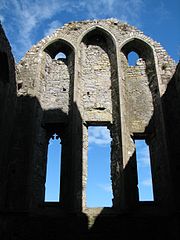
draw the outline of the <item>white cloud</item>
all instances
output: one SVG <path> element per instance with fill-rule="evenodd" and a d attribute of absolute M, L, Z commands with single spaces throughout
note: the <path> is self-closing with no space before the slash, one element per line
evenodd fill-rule
<path fill-rule="evenodd" d="M 145 150 L 142 149 L 142 151 L 139 158 L 139 161 L 143 167 L 144 165 L 145 167 L 150 166 L 150 158 L 149 153 Z"/>
<path fill-rule="evenodd" d="M 15 8 L 15 12 L 16 16 L 19 16 L 19 21 L 21 31 L 20 33 L 23 39 L 21 40 L 28 40 L 28 44 L 30 41 L 31 35 L 34 29 L 43 21 L 52 17 L 58 10 L 58 9 L 60 6 L 58 1 L 53 1 L 50 3 L 47 1 L 42 1 L 36 2 L 33 4 L 32 5 L 31 1 L 23 1 L 23 3 L 17 3 L 16 0 L 13 0 L 14 4 L 16 1 Z"/>
<path fill-rule="evenodd" d="M 65 18 L 64 16 L 68 16 L 69 21 L 80 19 L 91 19 L 95 18 L 97 19 L 108 18 L 112 17 L 127 21 L 133 23 L 138 20 L 141 12 L 144 0 L 121 0 L 117 1 L 113 0 L 93 0 L 89 1 L 85 0 L 22 0 L 24 1 L 16 0 L 1 0 L 0 9 L 0 14 L 1 18 L 4 22 L 6 32 L 8 33 L 8 39 L 13 42 L 12 46 L 15 53 L 16 57 L 23 56 L 25 52 L 31 48 L 34 43 L 42 38 L 46 33 L 48 34 L 52 32 L 55 28 L 60 26 L 64 22 Z"/>
<path fill-rule="evenodd" d="M 141 182 L 142 185 L 148 187 L 152 186 L 152 179 L 150 178 L 148 179 L 146 179 Z"/>
<path fill-rule="evenodd" d="M 0 16 L 0 22 L 3 23 L 4 22 L 4 18 L 1 14 Z"/>
<path fill-rule="evenodd" d="M 103 145 L 101 146 L 109 144 L 111 141 L 109 130 L 105 127 L 89 127 L 88 132 L 89 133 L 88 140 L 89 144 L 94 144 Z"/>
<path fill-rule="evenodd" d="M 10 33 L 10 35 L 15 35 L 13 42 L 13 47 L 15 54 L 20 55 L 21 51 L 24 54 L 34 43 L 35 35 L 38 34 L 38 29 L 41 24 L 48 20 L 49 21 L 57 12 L 61 12 L 65 9 L 68 4 L 68 1 L 60 0 L 52 0 L 51 2 L 47 0 L 35 0 L 31 1 L 27 0 L 22 1 L 14 0 L 9 0 L 6 4 L 4 0 L 3 8 L 1 5 L 0 11 L 7 13 L 3 17 L 5 24 L 6 22 L 6 27 Z M 53 21 L 51 26 L 49 26 L 49 32 L 53 28 L 53 24 L 57 24 L 57 22 Z"/>
<path fill-rule="evenodd" d="M 97 0 L 91 0 L 91 1 L 87 3 L 88 2 L 84 0 L 81 4 L 84 8 L 86 8 L 88 15 L 90 18 L 94 18 L 105 17 L 103 18 L 109 17 L 113 17 L 111 16 L 118 18 L 122 20 L 136 21 L 139 17 L 140 13 L 142 10 L 144 4 L 143 0 L 125 0 L 127 1 L 121 0 L 116 1 L 114 0 L 101 0 L 95 1 Z"/>
<path fill-rule="evenodd" d="M 109 184 L 97 184 L 97 186 L 101 189 L 106 192 L 112 193 L 112 186 Z"/>
<path fill-rule="evenodd" d="M 44 35 L 45 36 L 50 35 L 58 28 L 62 26 L 62 23 L 60 21 L 56 20 L 54 21 L 53 21 L 49 24 L 48 25 L 48 29 L 45 30 Z"/>
<path fill-rule="evenodd" d="M 149 148 L 144 141 L 136 141 L 136 151 L 138 162 L 139 167 L 150 167 L 150 157 Z"/>

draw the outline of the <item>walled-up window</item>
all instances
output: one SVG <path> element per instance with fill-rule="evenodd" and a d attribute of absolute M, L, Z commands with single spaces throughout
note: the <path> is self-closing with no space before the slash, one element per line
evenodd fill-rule
<path fill-rule="evenodd" d="M 137 62 L 139 58 L 139 55 L 135 52 L 133 51 L 129 53 L 128 56 L 128 65 L 131 66 L 136 66 Z"/>
<path fill-rule="evenodd" d="M 87 207 L 112 207 L 112 193 L 110 169 L 110 145 L 111 141 L 110 132 L 105 126 L 89 126 L 88 129 L 88 170 L 87 189 L 86 193 L 87 201 Z"/>
<path fill-rule="evenodd" d="M 153 190 L 152 177 L 151 172 L 151 168 L 150 157 L 149 148 L 144 139 L 136 140 L 135 139 L 136 153 L 137 168 L 138 182 L 139 200 L 140 201 L 154 201 Z"/>
<path fill-rule="evenodd" d="M 61 148 L 60 137 L 56 134 L 55 134 L 50 138 L 48 148 L 47 165 L 46 174 L 45 193 L 45 202 L 59 202 L 60 198 L 60 182 L 61 162 Z"/>
<path fill-rule="evenodd" d="M 44 51 L 45 63 L 43 71 L 42 78 L 41 82 L 45 81 L 44 87 L 42 93 L 45 96 L 41 96 L 49 99 L 53 99 L 53 101 L 46 101 L 43 106 L 44 108 L 59 109 L 63 112 L 67 114 L 72 106 L 72 102 L 74 77 L 74 50 L 72 46 L 67 42 L 61 39 L 57 39 L 51 43 L 46 47 Z M 53 90 L 51 89 L 53 85 Z"/>
<path fill-rule="evenodd" d="M 112 74 L 112 64 L 114 64 L 114 70 L 116 66 L 114 46 L 110 36 L 102 30 L 97 28 L 85 35 L 81 43 L 81 48 L 80 46 L 81 54 L 81 59 L 83 59 L 81 67 L 81 76 L 84 88 L 83 89 L 83 104 L 85 109 L 92 109 L 103 110 L 107 111 L 112 112 L 112 102 L 110 101 L 112 94 L 112 84 L 115 80 L 115 74 Z M 96 86 L 93 89 L 92 86 Z"/>
<path fill-rule="evenodd" d="M 9 82 L 9 67 L 7 54 L 3 52 L 0 52 L 0 81 L 4 82 L 5 83 Z"/>

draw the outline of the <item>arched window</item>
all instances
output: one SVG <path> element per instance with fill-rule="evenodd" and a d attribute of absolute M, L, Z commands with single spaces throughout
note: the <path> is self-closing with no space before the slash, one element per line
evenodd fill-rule
<path fill-rule="evenodd" d="M 49 141 L 48 150 L 47 162 L 46 173 L 45 194 L 45 202 L 59 202 L 60 200 L 60 191 L 61 193 L 60 187 L 61 167 L 61 140 L 59 136 L 55 133 L 50 139 Z"/>

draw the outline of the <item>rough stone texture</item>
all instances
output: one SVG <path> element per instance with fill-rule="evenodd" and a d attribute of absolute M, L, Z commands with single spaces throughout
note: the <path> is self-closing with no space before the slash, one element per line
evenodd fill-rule
<path fill-rule="evenodd" d="M 147 125 L 148 125 L 149 121 L 150 120 L 153 113 L 154 108 L 153 107 L 153 101 L 149 85 L 148 76 L 147 78 L 145 62 L 144 61 L 140 59 L 137 63 L 137 65 L 133 67 L 128 67 L 127 70 L 126 74 L 127 80 L 127 92 L 129 101 L 128 101 L 129 117 L 130 121 L 129 122 L 129 127 L 131 132 L 136 133 L 144 132 Z"/>
<path fill-rule="evenodd" d="M 180 133 L 180 105 L 180 69 L 159 44 L 134 27 L 114 19 L 107 20 L 93 20 L 69 23 L 58 29 L 51 35 L 43 39 L 31 48 L 17 66 L 16 71 L 17 93 L 15 86 L 15 74 L 13 58 L 10 52 L 10 47 L 2 29 L 0 29 L 0 46 L 1 62 L 6 70 L 0 76 L 0 110 L 3 117 L 0 121 L 0 127 L 3 137 L 0 154 L 0 186 L 1 192 L 0 239 L 59 239 L 59 235 L 65 239 L 101 239 L 106 236 L 112 239 L 130 239 L 131 232 L 140 239 L 144 239 L 144 234 L 150 239 L 179 239 L 179 218 L 180 194 L 178 188 L 180 171 L 179 162 L 180 150 L 177 139 Z M 108 126 L 112 138 L 110 159 L 112 188 L 113 193 L 112 208 L 94 209 L 87 209 L 86 204 L 88 126 Z M 60 201 L 56 203 L 48 203 L 44 201 L 45 189 L 48 141 L 56 133 L 61 139 L 62 148 L 61 161 L 61 188 Z M 138 195 L 135 139 L 145 139 L 150 150 L 154 198 L 154 202 L 140 204 Z M 133 51 L 140 56 L 135 66 L 129 66 L 127 55 Z"/>

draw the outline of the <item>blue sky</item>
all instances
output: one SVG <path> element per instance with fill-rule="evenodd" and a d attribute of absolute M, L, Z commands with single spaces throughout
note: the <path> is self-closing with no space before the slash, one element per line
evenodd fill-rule
<path fill-rule="evenodd" d="M 150 162 L 150 156 L 149 147 L 144 140 L 135 140 L 136 152 L 137 170 L 138 183 L 139 199 L 141 201 L 153 201 L 154 199 L 152 182 L 152 178 Z"/>
<path fill-rule="evenodd" d="M 87 188 L 86 192 L 87 202 L 87 207 L 108 207 L 112 206 L 112 197 L 113 199 L 111 183 L 110 164 L 110 150 L 111 152 L 110 145 L 111 141 L 110 132 L 107 127 L 97 126 L 99 127 L 93 126 L 95 127 L 88 127 L 88 169 Z"/>
<path fill-rule="evenodd" d="M 47 161 L 48 163 L 46 170 L 48 172 L 46 172 L 45 197 L 45 201 L 49 202 L 53 201 L 54 202 L 58 202 L 60 198 L 60 182 L 61 162 L 61 150 L 62 148 L 60 139 L 55 139 L 57 138 L 52 139 L 52 137 L 49 141 Z"/>
<path fill-rule="evenodd" d="M 180 58 L 180 0 L 121 0 L 79 0 L 0 0 L 0 19 L 10 42 L 16 62 L 18 62 L 31 47 L 48 34 L 51 34 L 55 29 L 60 27 L 64 24 L 71 21 L 77 21 L 89 19 L 95 19 L 116 18 L 135 26 L 144 32 L 144 34 L 161 43 L 161 44 L 173 59 L 178 62 Z M 104 166 L 107 172 L 110 171 L 109 166 L 109 147 L 110 139 L 108 136 L 108 130 L 90 130 L 89 135 L 89 169 L 98 167 L 99 161 L 104 161 Z M 108 178 L 100 180 L 93 184 L 93 180 L 88 185 L 92 183 L 93 189 L 87 191 L 95 190 L 99 196 L 103 196 L 103 200 L 112 198 L 112 194 L 110 186 L 110 179 Z M 145 147 L 142 142 L 139 148 L 143 151 L 140 154 L 140 166 L 143 170 L 147 167 L 147 154 L 144 149 Z M 142 185 L 148 189 L 150 185 L 148 173 L 144 171 L 144 175 L 140 181 Z M 60 149 L 53 149 L 50 156 L 56 156 L 60 155 Z M 98 204 L 97 199 L 95 203 L 88 198 L 88 205 Z M 111 199 L 107 202 L 103 202 L 104 206 L 109 206 Z M 57 195 L 49 198 L 57 198 Z M 95 175 L 91 178 L 95 180 Z M 58 165 L 59 158 L 56 160 Z M 60 168 L 57 165 L 55 169 Z M 52 169 L 52 174 L 55 172 Z M 98 169 L 96 175 L 98 175 Z M 94 157 L 96 154 L 97 158 Z M 55 153 L 54 151 L 59 151 Z M 57 174 L 57 179 L 59 178 Z M 96 186 L 96 191 L 94 188 Z"/>

